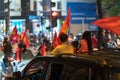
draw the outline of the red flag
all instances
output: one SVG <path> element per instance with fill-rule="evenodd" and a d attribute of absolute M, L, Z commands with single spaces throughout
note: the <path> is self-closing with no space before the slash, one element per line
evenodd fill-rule
<path fill-rule="evenodd" d="M 42 56 L 46 56 L 46 47 L 45 43 L 41 46 L 40 51 Z"/>
<path fill-rule="evenodd" d="M 26 45 L 27 48 L 31 47 L 30 46 L 29 41 L 27 36 L 26 35 L 23 39 L 23 41 Z"/>
<path fill-rule="evenodd" d="M 113 16 L 111 17 L 105 18 L 94 21 L 93 24 L 102 28 L 110 31 L 116 34 L 120 34 L 120 16 Z"/>
<path fill-rule="evenodd" d="M 69 7 L 68 12 L 66 19 L 61 28 L 58 36 L 58 43 L 60 44 L 61 43 L 59 37 L 61 33 L 69 34 L 68 33 L 68 32 L 70 25 L 71 13 L 71 11 Z"/>
<path fill-rule="evenodd" d="M 68 13 L 65 21 L 62 26 L 60 30 L 60 33 L 59 34 L 63 33 L 68 34 L 68 31 L 70 24 L 71 12 L 69 7 L 68 12 Z"/>
<path fill-rule="evenodd" d="M 16 60 L 17 62 L 21 62 L 21 57 L 22 49 L 18 48 L 16 50 Z"/>
<path fill-rule="evenodd" d="M 27 48 L 29 48 L 30 47 L 29 40 L 26 34 L 26 30 L 25 32 L 22 32 L 21 35 L 21 40 L 23 41 Z"/>
<path fill-rule="evenodd" d="M 54 36 L 52 43 L 52 44 L 54 48 L 58 46 L 59 45 L 58 42 L 57 33 L 55 31 Z"/>
<path fill-rule="evenodd" d="M 13 29 L 12 33 L 10 38 L 11 42 L 16 42 L 18 39 L 18 35 L 16 25 Z"/>

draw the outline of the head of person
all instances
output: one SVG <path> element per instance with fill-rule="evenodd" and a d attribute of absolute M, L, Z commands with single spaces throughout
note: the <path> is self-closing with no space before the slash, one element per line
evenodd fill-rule
<path fill-rule="evenodd" d="M 60 39 L 61 43 L 69 41 L 68 40 L 68 35 L 64 33 L 60 34 Z"/>
<path fill-rule="evenodd" d="M 78 43 L 79 45 L 78 41 L 72 41 L 72 43 L 73 47 L 78 48 Z"/>
<path fill-rule="evenodd" d="M 106 35 L 105 32 L 102 32 L 102 36 L 105 36 Z"/>
<path fill-rule="evenodd" d="M 22 50 L 23 54 L 26 50 L 26 45 L 23 43 L 19 44 L 18 47 Z"/>
<path fill-rule="evenodd" d="M 70 38 L 74 38 L 74 36 L 71 32 L 69 36 Z"/>
<path fill-rule="evenodd" d="M 91 36 L 91 32 L 89 31 L 85 31 L 82 36 L 82 39 L 89 39 Z"/>
<path fill-rule="evenodd" d="M 4 42 L 8 41 L 8 38 L 6 37 L 4 37 Z"/>
<path fill-rule="evenodd" d="M 97 36 L 94 34 L 92 34 L 92 37 L 95 38 Z"/>

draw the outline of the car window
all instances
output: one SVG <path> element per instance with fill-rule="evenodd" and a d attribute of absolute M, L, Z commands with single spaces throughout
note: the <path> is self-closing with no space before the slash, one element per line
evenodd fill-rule
<path fill-rule="evenodd" d="M 45 62 L 37 62 L 35 63 L 30 67 L 26 73 L 26 74 L 30 74 L 32 72 L 40 70 L 42 71 L 43 69 L 43 65 L 44 67 Z"/>
<path fill-rule="evenodd" d="M 50 63 L 49 66 L 46 77 L 46 80 L 59 80 L 60 79 L 61 71 L 62 73 L 63 64 L 55 63 Z"/>
<path fill-rule="evenodd" d="M 79 66 L 73 66 L 72 64 L 72 66 L 68 64 L 64 64 L 63 62 L 63 64 L 59 63 L 51 63 L 49 66 L 46 78 L 46 80 L 89 80 L 89 79 L 91 75 L 90 72 L 91 74 L 90 70 L 91 68 L 86 66 L 82 66 L 78 67 Z"/>
<path fill-rule="evenodd" d="M 27 70 L 24 75 L 23 79 L 26 80 L 32 80 L 30 79 L 35 80 L 44 80 L 45 76 L 46 68 L 46 62 L 44 61 L 36 61 L 38 62 L 34 62 Z"/>

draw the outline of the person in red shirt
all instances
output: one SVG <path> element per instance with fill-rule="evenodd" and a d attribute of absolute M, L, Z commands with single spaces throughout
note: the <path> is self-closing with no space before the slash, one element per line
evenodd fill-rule
<path fill-rule="evenodd" d="M 79 47 L 79 48 L 77 52 L 81 53 L 85 53 L 91 51 L 92 51 L 92 45 L 91 36 L 91 32 L 89 31 L 85 31 L 82 36 L 82 39 L 81 37 L 79 44 L 80 42 Z"/>
<path fill-rule="evenodd" d="M 17 62 L 21 62 L 21 53 L 25 52 L 26 48 L 26 45 L 25 44 L 21 42 L 21 43 L 18 44 L 18 48 L 16 50 L 16 60 Z"/>
<path fill-rule="evenodd" d="M 97 39 L 95 34 L 93 34 L 91 38 L 92 40 L 92 46 L 93 48 L 97 48 L 98 43 L 98 39 Z"/>

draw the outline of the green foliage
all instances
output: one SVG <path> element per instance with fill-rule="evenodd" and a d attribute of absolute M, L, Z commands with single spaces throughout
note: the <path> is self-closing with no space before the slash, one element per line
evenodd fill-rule
<path fill-rule="evenodd" d="M 120 0 L 101 0 L 102 6 L 103 11 L 104 15 L 115 16 L 116 15 L 120 15 Z"/>

